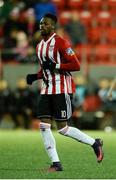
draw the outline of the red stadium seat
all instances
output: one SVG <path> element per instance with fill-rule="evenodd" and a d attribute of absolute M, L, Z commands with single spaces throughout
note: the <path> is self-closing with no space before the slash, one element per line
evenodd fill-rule
<path fill-rule="evenodd" d="M 95 13 L 101 10 L 102 4 L 102 0 L 88 0 L 88 6 L 89 10 L 90 10 L 94 13 Z"/>
<path fill-rule="evenodd" d="M 0 37 L 3 37 L 4 33 L 4 28 L 2 24 L 0 27 Z"/>
<path fill-rule="evenodd" d="M 52 0 L 52 2 L 56 5 L 58 9 L 64 9 L 65 7 L 65 0 Z"/>
<path fill-rule="evenodd" d="M 116 44 L 112 45 L 110 47 L 110 62 L 115 63 L 116 65 Z"/>
<path fill-rule="evenodd" d="M 112 14 L 116 15 L 116 0 L 107 0 L 108 6 L 111 13 Z"/>
<path fill-rule="evenodd" d="M 68 7 L 72 9 L 82 10 L 84 2 L 84 0 L 69 0 L 68 3 Z"/>
<path fill-rule="evenodd" d="M 75 49 L 75 51 L 77 52 L 77 56 L 79 57 L 80 60 L 86 59 L 89 63 L 91 61 L 92 47 L 90 44 L 79 44 L 81 45 L 77 45 Z"/>
<path fill-rule="evenodd" d="M 0 48 L 3 48 L 4 36 L 4 29 L 2 24 L 0 27 Z"/>
<path fill-rule="evenodd" d="M 101 101 L 99 97 L 97 96 L 99 95 L 90 94 L 92 95 L 87 95 L 83 103 L 83 110 L 86 112 L 96 112 L 101 106 Z"/>
<path fill-rule="evenodd" d="M 67 24 L 69 22 L 71 15 L 71 11 L 65 10 L 60 13 L 59 14 L 59 21 L 61 25 Z"/>
<path fill-rule="evenodd" d="M 95 52 L 94 56 L 95 54 L 95 62 L 97 63 L 108 62 L 110 58 L 110 45 L 106 44 L 100 44 L 96 45 L 96 46 L 94 50 L 95 50 L 94 54 Z"/>
<path fill-rule="evenodd" d="M 91 27 L 92 17 L 92 15 L 90 11 L 82 11 L 80 14 L 80 19 L 83 24 L 86 24 L 84 25 L 88 28 Z"/>
<path fill-rule="evenodd" d="M 100 12 L 99 13 L 97 19 L 98 26 L 99 25 L 103 27 L 106 27 L 111 25 L 112 17 L 111 19 L 111 14 L 107 11 L 102 11 Z"/>
<path fill-rule="evenodd" d="M 107 34 L 107 38 L 109 43 L 114 44 L 116 43 L 116 28 L 111 28 L 113 27 L 109 28 Z"/>
<path fill-rule="evenodd" d="M 100 43 L 100 41 L 102 37 L 102 32 L 100 28 L 98 27 L 94 28 L 91 28 L 89 31 L 88 36 L 89 42 L 93 44 Z"/>

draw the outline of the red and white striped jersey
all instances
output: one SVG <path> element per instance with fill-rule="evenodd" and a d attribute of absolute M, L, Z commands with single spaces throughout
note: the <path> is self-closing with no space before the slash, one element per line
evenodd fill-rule
<path fill-rule="evenodd" d="M 70 71 L 80 70 L 80 65 L 78 60 L 76 56 L 72 50 L 69 43 L 65 40 L 63 39 L 55 33 L 54 33 L 45 41 L 43 38 L 41 41 L 37 46 L 36 48 L 36 52 L 38 57 L 39 63 L 41 67 L 41 71 L 43 75 L 44 79 L 46 79 L 48 83 L 48 87 L 44 81 L 42 83 L 40 94 L 53 94 L 70 93 L 74 93 L 75 91 L 75 86 L 73 80 L 71 76 Z M 43 70 L 42 67 L 43 61 L 49 60 L 50 59 L 60 66 L 60 69 L 53 72 L 50 72 L 50 70 Z M 77 66 L 79 67 L 74 67 Z"/>

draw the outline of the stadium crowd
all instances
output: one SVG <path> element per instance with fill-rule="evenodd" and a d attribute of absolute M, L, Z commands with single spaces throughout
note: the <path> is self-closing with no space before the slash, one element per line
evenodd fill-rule
<path fill-rule="evenodd" d="M 112 81 L 105 78 L 102 78 L 99 83 L 100 84 L 90 84 L 95 88 L 91 88 L 88 84 L 86 79 L 82 76 L 77 76 L 79 77 L 74 77 L 75 84 L 77 84 L 76 87 L 76 93 L 74 94 L 73 103 L 73 116 L 70 122 L 73 126 L 78 127 L 82 129 L 103 129 L 108 126 L 113 127 L 111 128 L 116 128 L 116 120 L 115 122 L 116 116 L 116 86 L 114 89 L 112 93 L 112 100 L 108 101 L 107 98 L 107 93 L 109 89 L 111 82 Z M 32 128 L 37 128 L 36 124 L 37 104 L 37 98 L 39 93 L 38 89 L 30 89 L 27 85 L 25 79 L 21 78 L 17 83 L 17 87 L 14 91 L 10 89 L 6 80 L 1 80 L 0 83 L 0 128 L 23 128 L 27 129 Z M 53 129 L 55 127 L 54 123 L 53 125 Z"/>
<path fill-rule="evenodd" d="M 9 1 L 0 0 L 0 47 L 2 55 L 2 60 L 5 62 L 11 61 L 18 62 L 35 62 L 35 47 L 41 38 L 40 36 L 38 23 L 44 13 L 49 12 L 59 16 L 59 24 L 57 28 L 58 33 L 65 38 L 66 37 L 70 40 L 75 50 L 79 54 L 80 62 L 84 55 L 89 63 L 116 63 L 116 14 L 115 10 L 116 6 L 116 1 L 110 0 L 100 0 L 96 1 L 92 0 L 81 0 L 77 1 L 71 0 L 37 0 L 31 1 L 7 0 Z"/>
<path fill-rule="evenodd" d="M 3 1 L 5 0 L 0 0 L 0 51 L 2 64 L 12 62 L 15 64 L 26 63 L 36 63 L 35 47 L 41 39 L 39 31 L 39 20 L 47 11 L 59 16 L 59 24 L 56 30 L 58 34 L 69 40 L 78 56 L 80 61 L 86 59 L 87 63 L 95 63 L 106 64 L 108 63 L 116 65 L 116 10 L 116 1 L 110 0 L 100 0 L 96 1 L 90 0 L 81 0 L 77 1 L 69 0 L 31 0 L 27 1 L 11 0 Z M 115 118 L 116 120 L 116 87 L 113 91 L 113 96 L 111 101 L 109 101 L 105 98 L 111 83 L 112 79 L 102 78 L 98 84 L 93 84 L 89 86 L 86 78 L 82 76 L 74 77 L 76 88 L 73 104 L 74 108 L 73 117 L 70 123 L 78 127 L 92 129 L 103 129 L 107 126 L 116 127 Z M 12 124 L 12 128 L 17 128 L 22 127 L 26 129 L 35 127 L 33 121 L 35 122 L 37 103 L 36 102 L 36 96 L 37 90 L 31 90 L 26 84 L 24 79 L 19 79 L 16 90 L 12 91 L 7 81 L 1 75 L 0 86 L 0 127 L 3 128 Z M 7 115 L 7 122 L 5 122 L 5 118 Z"/>

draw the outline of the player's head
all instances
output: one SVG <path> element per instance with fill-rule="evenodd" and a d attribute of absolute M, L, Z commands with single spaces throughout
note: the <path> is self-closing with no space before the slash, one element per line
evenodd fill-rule
<path fill-rule="evenodd" d="M 53 32 L 54 32 L 57 22 L 57 17 L 55 15 L 48 13 L 47 15 L 46 13 L 40 21 L 40 31 L 42 36 L 48 36 Z"/>

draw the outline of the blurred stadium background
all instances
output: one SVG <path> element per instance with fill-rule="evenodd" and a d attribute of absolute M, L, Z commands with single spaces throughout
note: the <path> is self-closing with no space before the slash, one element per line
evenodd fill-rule
<path fill-rule="evenodd" d="M 69 123 L 82 129 L 87 129 L 104 130 L 110 131 L 116 128 L 116 86 L 112 93 L 112 100 L 107 100 L 107 93 L 116 73 L 116 0 L 40 0 L 0 0 L 0 129 L 13 129 L 17 128 L 30 129 L 37 129 L 38 127 L 36 117 L 37 101 L 37 97 L 39 93 L 40 82 L 36 82 L 30 87 L 26 85 L 25 78 L 27 73 L 33 73 L 37 71 L 39 67 L 38 66 L 35 50 L 36 45 L 40 40 L 39 25 L 39 21 L 44 13 L 50 12 L 57 15 L 59 19 L 58 25 L 55 31 L 61 36 L 69 40 L 81 63 L 81 71 L 74 74 L 74 80 L 76 85 L 76 91 L 73 102 L 74 108 L 73 116 Z M 53 122 L 53 128 L 55 128 L 55 124 Z"/>

